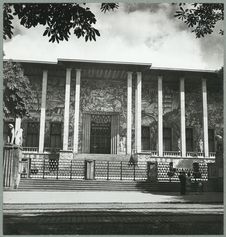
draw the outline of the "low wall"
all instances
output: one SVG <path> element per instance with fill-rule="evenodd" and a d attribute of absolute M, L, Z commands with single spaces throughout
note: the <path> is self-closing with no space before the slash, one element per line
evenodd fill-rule
<path fill-rule="evenodd" d="M 22 151 L 21 147 L 14 145 L 7 145 L 9 146 L 4 146 L 3 161 L 3 187 L 6 188 L 15 189 L 18 187 L 20 180 L 20 163 L 22 159 Z"/>

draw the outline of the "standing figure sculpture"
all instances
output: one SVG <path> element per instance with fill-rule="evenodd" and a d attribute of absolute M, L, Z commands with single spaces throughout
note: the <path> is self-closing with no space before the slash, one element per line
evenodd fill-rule
<path fill-rule="evenodd" d="M 203 152 L 203 140 L 201 138 L 199 141 L 199 150 L 202 154 Z"/>
<path fill-rule="evenodd" d="M 23 130 L 24 129 L 20 128 L 16 131 L 15 138 L 15 144 L 19 146 L 22 146 L 23 140 Z"/>
<path fill-rule="evenodd" d="M 9 130 L 8 131 L 7 142 L 12 145 L 13 143 L 14 145 L 15 133 L 14 125 L 10 123 L 8 126 Z"/>

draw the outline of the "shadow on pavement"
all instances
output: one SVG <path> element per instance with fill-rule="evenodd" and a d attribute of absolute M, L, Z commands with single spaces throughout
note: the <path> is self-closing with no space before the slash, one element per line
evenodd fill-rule
<path fill-rule="evenodd" d="M 62 212 L 58 213 L 54 212 L 50 212 L 35 214 L 5 215 L 3 221 L 3 229 L 5 235 L 37 235 L 44 234 L 42 235 L 51 234 L 223 234 L 223 215 L 211 214 L 206 215 L 200 214 L 175 213 L 163 212 L 159 213 L 155 212 L 117 211 L 106 212 L 106 211 L 70 211 L 66 212 Z"/>
<path fill-rule="evenodd" d="M 149 193 L 155 195 L 173 196 L 173 202 L 177 202 L 196 203 L 219 203 L 223 204 L 223 192 L 206 192 L 202 190 L 198 189 L 194 184 L 190 189 L 187 188 L 185 195 L 181 195 L 180 192 L 180 183 L 171 182 L 157 182 L 159 183 L 146 181 L 140 181 L 142 182 L 137 182 L 136 186 L 141 192 L 145 193 Z M 171 201 L 169 198 L 169 202 Z"/>

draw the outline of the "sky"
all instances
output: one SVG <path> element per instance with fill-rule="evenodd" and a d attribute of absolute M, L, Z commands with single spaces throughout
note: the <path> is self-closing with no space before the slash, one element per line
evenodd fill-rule
<path fill-rule="evenodd" d="M 218 24 L 213 34 L 204 37 L 198 40 L 195 36 L 185 24 L 173 16 L 177 7 L 170 4 L 142 4 L 134 3 L 130 4 L 120 3 L 119 9 L 111 12 L 103 13 L 100 10 L 100 4 L 93 3 L 88 5 L 96 16 L 97 22 L 95 26 L 100 32 L 101 36 L 97 37 L 97 41 L 85 42 L 84 38 L 78 39 L 72 35 L 68 41 L 58 43 L 50 43 L 47 37 L 42 36 L 45 29 L 43 26 L 27 29 L 20 25 L 16 18 L 14 22 L 14 36 L 10 39 L 3 41 L 4 58 L 11 59 L 49 61 L 56 62 L 58 58 L 91 60 L 112 61 L 126 62 L 149 63 L 154 67 L 182 68 L 191 69 L 201 69 L 216 70 L 223 66 L 224 46 L 224 37 L 218 34 L 219 30 L 223 23 Z"/>

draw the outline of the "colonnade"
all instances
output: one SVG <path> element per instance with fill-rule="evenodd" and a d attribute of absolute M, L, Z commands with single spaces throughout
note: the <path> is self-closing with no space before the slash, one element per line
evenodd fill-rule
<path fill-rule="evenodd" d="M 142 101 L 142 72 L 131 72 L 127 72 L 127 124 L 126 151 L 128 155 L 132 153 L 132 102 L 133 94 L 132 96 L 133 74 L 135 74 L 135 151 L 139 154 L 141 151 L 141 145 Z M 70 104 L 71 76 L 72 68 L 66 68 L 65 89 L 65 100 L 63 138 L 63 150 L 68 150 L 69 126 Z M 75 97 L 74 112 L 74 129 L 73 152 L 78 153 L 79 131 L 80 103 L 81 70 L 82 69 L 72 69 L 76 71 Z M 164 80 L 163 76 L 159 75 L 157 81 L 158 79 L 158 151 L 158 156 L 163 157 L 163 80 Z M 41 106 L 40 123 L 39 152 L 43 152 L 44 148 L 45 119 L 46 107 L 47 79 L 48 81 L 48 70 L 43 70 L 42 87 L 42 93 Z M 185 79 L 180 77 L 180 107 L 181 115 L 180 113 L 181 134 L 180 138 L 181 142 L 181 156 L 186 158 L 186 134 L 185 111 Z M 202 96 L 203 118 L 203 131 L 204 153 L 207 158 L 209 156 L 208 137 L 208 122 L 207 99 L 207 90 L 206 79 L 202 79 Z"/>

